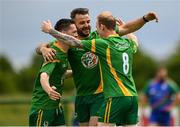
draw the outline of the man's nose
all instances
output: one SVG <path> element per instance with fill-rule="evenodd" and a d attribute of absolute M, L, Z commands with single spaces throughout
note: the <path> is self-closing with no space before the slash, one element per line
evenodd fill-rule
<path fill-rule="evenodd" d="M 89 23 L 85 23 L 85 26 L 88 27 L 89 25 Z"/>

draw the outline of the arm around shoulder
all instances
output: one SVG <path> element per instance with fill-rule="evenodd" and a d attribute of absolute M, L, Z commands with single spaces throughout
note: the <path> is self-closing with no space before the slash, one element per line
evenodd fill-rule
<path fill-rule="evenodd" d="M 41 49 L 45 47 L 46 48 L 50 47 L 49 46 L 49 44 L 45 43 L 40 43 L 42 44 L 38 45 L 39 46 L 35 49 L 37 54 L 40 55 L 42 55 L 42 53 Z"/>

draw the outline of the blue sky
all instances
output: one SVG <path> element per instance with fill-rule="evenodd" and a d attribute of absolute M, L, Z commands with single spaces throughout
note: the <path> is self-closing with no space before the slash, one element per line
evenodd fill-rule
<path fill-rule="evenodd" d="M 168 57 L 174 50 L 177 45 L 177 41 L 180 40 L 180 0 L 116 0 L 0 0 L 0 53 L 7 55 L 15 67 L 19 68 L 26 65 L 31 61 L 31 57 L 34 52 L 35 47 L 42 42 L 47 42 L 53 38 L 45 34 L 40 31 L 40 25 L 43 20 L 50 19 L 54 25 L 56 21 L 61 18 L 69 18 L 70 11 L 75 8 L 80 7 L 87 7 L 90 11 L 92 30 L 95 30 L 95 26 L 96 16 L 102 11 L 107 10 L 112 12 L 114 16 L 118 17 L 124 20 L 125 22 L 141 17 L 149 11 L 153 11 L 157 12 L 160 18 L 159 23 L 152 22 L 148 23 L 140 30 L 134 33 L 139 37 L 140 43 L 140 47 L 149 54 L 158 59 L 163 59 Z"/>

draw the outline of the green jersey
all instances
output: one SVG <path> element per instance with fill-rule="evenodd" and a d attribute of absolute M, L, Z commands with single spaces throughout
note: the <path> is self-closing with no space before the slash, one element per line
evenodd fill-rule
<path fill-rule="evenodd" d="M 35 81 L 35 84 L 32 97 L 32 109 L 48 109 L 57 108 L 59 104 L 60 100 L 56 100 L 56 101 L 50 99 L 48 95 L 43 89 L 40 82 L 40 75 L 42 72 L 46 72 L 49 76 L 49 82 L 50 86 L 54 86 L 58 89 L 55 90 L 60 93 L 62 93 L 63 76 L 66 70 L 68 65 L 67 62 L 67 53 L 64 52 L 58 42 L 55 42 L 51 43 L 51 48 L 55 49 L 56 51 L 56 59 L 50 62 L 46 62 L 42 64 L 42 65 Z"/>
<path fill-rule="evenodd" d="M 70 63 L 71 67 L 73 71 L 73 77 L 76 88 L 77 94 L 77 96 L 82 96 L 95 94 L 103 92 L 102 91 L 102 84 L 100 81 L 100 73 L 98 64 L 99 58 L 94 54 L 88 51 L 81 48 L 70 48 L 68 52 L 68 59 Z M 85 40 L 90 40 L 99 37 L 97 33 L 98 32 L 92 32 L 88 38 L 85 38 Z"/>
<path fill-rule="evenodd" d="M 82 40 L 83 48 L 94 53 L 99 56 L 99 58 L 100 72 L 103 85 L 103 90 L 105 97 L 106 98 L 110 97 L 127 96 L 137 96 L 137 93 L 132 75 L 132 68 L 133 54 L 137 51 L 137 47 L 133 41 L 126 39 L 122 38 L 118 35 L 112 35 L 105 39 L 105 38 L 89 40 Z"/>

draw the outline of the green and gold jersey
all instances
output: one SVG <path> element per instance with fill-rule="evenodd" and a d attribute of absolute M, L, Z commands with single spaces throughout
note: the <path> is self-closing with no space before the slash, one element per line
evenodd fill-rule
<path fill-rule="evenodd" d="M 133 41 L 126 39 L 122 38 L 118 35 L 112 35 L 105 39 L 99 38 L 100 39 L 86 40 L 82 40 L 83 48 L 94 53 L 99 56 L 99 60 L 100 72 L 103 85 L 103 90 L 105 97 L 106 98 L 110 97 L 127 96 L 137 96 L 137 94 L 135 84 L 132 75 L 132 70 L 133 54 L 137 51 L 137 47 Z"/>
<path fill-rule="evenodd" d="M 63 77 L 64 74 L 68 66 L 67 55 L 68 54 L 64 52 L 60 46 L 58 42 L 55 42 L 51 43 L 51 48 L 55 49 L 56 51 L 56 59 L 50 62 L 46 62 L 42 64 L 42 65 L 35 81 L 35 84 L 32 97 L 32 104 L 31 109 L 50 109 L 58 107 L 60 100 L 55 101 L 50 99 L 48 95 L 43 89 L 40 82 L 40 75 L 42 72 L 46 72 L 49 76 L 49 82 L 51 86 L 55 86 L 57 88 L 56 90 L 57 92 L 62 93 Z"/>
<path fill-rule="evenodd" d="M 68 52 L 68 59 L 70 63 L 71 67 L 73 71 L 73 77 L 76 88 L 77 94 L 77 96 L 82 96 L 95 94 L 103 92 L 102 91 L 102 85 L 100 81 L 100 73 L 98 63 L 99 59 L 96 55 L 89 51 L 85 50 L 81 48 L 70 48 Z M 88 38 L 85 38 L 85 40 L 90 40 L 95 38 L 99 38 L 97 32 L 92 32 Z"/>

